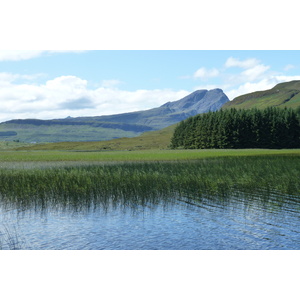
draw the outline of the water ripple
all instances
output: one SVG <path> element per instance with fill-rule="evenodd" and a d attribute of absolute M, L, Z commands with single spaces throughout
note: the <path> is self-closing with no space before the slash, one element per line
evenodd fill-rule
<path fill-rule="evenodd" d="M 173 249 L 192 250 L 210 249 L 214 250 L 263 249 L 291 249 L 300 250 L 300 198 L 287 195 L 270 194 L 267 198 L 257 194 L 250 197 L 237 193 L 236 196 L 226 197 L 193 198 L 178 196 L 171 199 L 157 199 L 153 201 L 145 201 L 135 202 L 128 199 L 109 201 L 102 205 L 79 206 L 76 210 L 66 208 L 52 207 L 16 208 L 0 205 L 0 233 L 4 225 L 12 231 L 11 235 L 22 241 L 27 241 L 20 246 L 27 249 L 99 249 L 111 250 L 115 249 L 148 250 L 169 250 Z"/>

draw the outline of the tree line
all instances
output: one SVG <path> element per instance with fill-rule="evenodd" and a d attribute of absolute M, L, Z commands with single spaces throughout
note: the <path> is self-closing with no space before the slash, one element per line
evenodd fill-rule
<path fill-rule="evenodd" d="M 171 142 L 171 148 L 197 149 L 212 148 L 275 148 L 300 148 L 300 109 L 295 110 L 286 108 L 282 109 L 273 107 L 270 107 L 263 110 L 256 109 L 244 110 L 238 110 L 234 108 L 201 114 L 189 118 L 179 123 L 174 132 Z"/>

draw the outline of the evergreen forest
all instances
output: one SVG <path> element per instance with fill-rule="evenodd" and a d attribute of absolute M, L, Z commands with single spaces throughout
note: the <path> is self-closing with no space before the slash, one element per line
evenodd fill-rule
<path fill-rule="evenodd" d="M 263 110 L 256 109 L 242 110 L 238 110 L 234 108 L 201 114 L 189 118 L 180 122 L 175 129 L 174 134 L 171 140 L 171 148 L 197 149 L 218 148 L 222 149 L 231 148 L 270 148 L 274 149 L 287 148 L 300 148 L 300 109 L 296 110 L 284 108 L 269 107 Z"/>

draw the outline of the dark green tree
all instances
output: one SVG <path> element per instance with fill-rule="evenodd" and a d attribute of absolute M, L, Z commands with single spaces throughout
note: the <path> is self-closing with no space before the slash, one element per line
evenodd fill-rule
<path fill-rule="evenodd" d="M 223 110 L 197 115 L 179 123 L 175 130 L 171 143 L 172 148 L 198 149 L 211 148 L 300 148 L 300 110 L 284 109 L 270 107 L 263 110 L 254 109 L 248 110 L 239 110 L 235 109 Z"/>

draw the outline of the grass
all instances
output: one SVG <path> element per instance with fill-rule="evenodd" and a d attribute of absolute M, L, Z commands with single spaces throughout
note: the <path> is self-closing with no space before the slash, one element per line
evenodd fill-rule
<path fill-rule="evenodd" d="M 44 168 L 0 168 L 0 192 L 2 205 L 30 208 L 45 208 L 49 205 L 56 208 L 63 207 L 71 207 L 75 210 L 121 200 L 133 205 L 157 199 L 169 199 L 183 196 L 198 200 L 202 197 L 223 197 L 240 193 L 244 195 L 263 195 L 267 198 L 271 194 L 278 193 L 278 195 L 293 195 L 300 197 L 300 156 L 288 156 L 258 156 L 206 158 L 201 160 L 152 162 L 143 162 L 135 163 L 131 162 L 99 164 L 88 163 L 69 166 L 62 166 L 58 163 Z"/>
<path fill-rule="evenodd" d="M 287 155 L 300 156 L 300 149 L 284 149 L 280 150 L 272 149 L 230 149 L 226 150 L 222 149 L 209 149 L 205 150 L 155 150 L 133 151 L 99 151 L 95 152 L 65 151 L 0 151 L 0 165 L 9 162 L 107 162 L 111 161 L 120 162 L 151 161 L 167 161 L 190 160 L 194 160 L 217 157 L 228 157 L 257 156 L 266 155 L 270 156 Z"/>
<path fill-rule="evenodd" d="M 292 98 L 293 93 L 294 92 L 286 92 L 275 96 L 273 95 L 269 95 L 258 97 L 260 98 L 249 99 L 239 103 L 230 103 L 226 106 L 224 107 L 235 107 L 241 109 L 250 109 L 254 107 L 260 109 L 264 109 L 271 106 L 293 107 L 295 106 L 295 108 L 299 106 L 299 102 L 295 100 L 299 98 L 299 95 L 298 95 Z M 290 97 L 291 97 L 294 104 L 294 106 L 289 102 L 284 102 Z"/>

